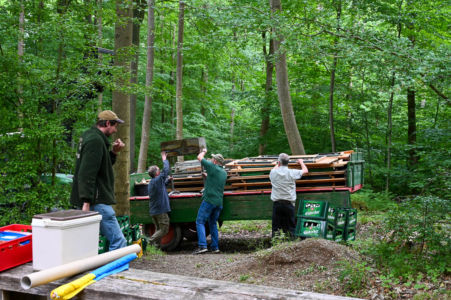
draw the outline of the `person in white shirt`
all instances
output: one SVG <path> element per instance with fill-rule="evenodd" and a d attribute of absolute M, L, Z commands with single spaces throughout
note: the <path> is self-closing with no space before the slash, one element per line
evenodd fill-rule
<path fill-rule="evenodd" d="M 295 237 L 295 215 L 296 193 L 296 180 L 301 178 L 303 174 L 308 173 L 308 169 L 301 158 L 297 160 L 302 169 L 288 169 L 289 157 L 286 153 L 281 153 L 278 158 L 278 164 L 270 171 L 270 180 L 272 185 L 271 198 L 273 202 L 272 225 L 272 237 L 274 237 L 278 231 L 282 230 L 286 234 L 293 238 Z"/>

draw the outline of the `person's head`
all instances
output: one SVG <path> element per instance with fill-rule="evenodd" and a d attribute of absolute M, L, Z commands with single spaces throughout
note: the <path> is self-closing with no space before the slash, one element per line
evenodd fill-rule
<path fill-rule="evenodd" d="M 160 170 L 158 166 L 154 165 L 152 166 L 150 166 L 148 170 L 148 173 L 151 178 L 154 178 L 160 174 Z"/>
<path fill-rule="evenodd" d="M 106 110 L 99 113 L 98 116 L 96 126 L 107 136 L 109 136 L 117 132 L 117 128 L 118 124 L 120 124 L 124 123 L 124 121 L 118 118 L 118 117 L 113 111 L 109 110 Z"/>
<path fill-rule="evenodd" d="M 212 162 L 215 164 L 222 166 L 224 165 L 224 159 L 222 155 L 220 154 L 213 154 L 211 155 L 212 157 Z"/>
<path fill-rule="evenodd" d="M 289 156 L 285 153 L 280 153 L 278 159 L 279 164 L 283 166 L 288 166 L 289 160 Z"/>

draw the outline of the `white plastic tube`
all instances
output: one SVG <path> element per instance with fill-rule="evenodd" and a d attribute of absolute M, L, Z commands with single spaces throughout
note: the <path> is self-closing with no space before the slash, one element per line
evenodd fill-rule
<path fill-rule="evenodd" d="M 26 290 L 36 286 L 44 284 L 67 277 L 71 276 L 99 267 L 122 257 L 128 254 L 135 253 L 139 253 L 141 249 L 140 245 L 136 244 L 98 255 L 75 261 L 62 265 L 26 275 L 20 281 L 22 288 Z"/>

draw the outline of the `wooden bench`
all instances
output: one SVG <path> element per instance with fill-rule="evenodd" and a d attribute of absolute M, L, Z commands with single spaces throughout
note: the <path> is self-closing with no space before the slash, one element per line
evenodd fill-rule
<path fill-rule="evenodd" d="M 105 278 L 87 287 L 73 299 L 91 300 L 115 300 L 172 299 L 225 299 L 296 299 L 316 299 L 323 300 L 356 299 L 330 295 L 271 287 L 214 280 L 161 273 L 135 269 L 130 270 L 114 275 Z M 56 287 L 80 277 L 79 275 L 69 279 L 60 280 L 24 291 L 20 285 L 20 278 L 32 272 L 32 265 L 29 263 L 0 273 L 0 300 L 26 300 L 31 299 L 35 300 L 48 299 L 51 291 Z"/>

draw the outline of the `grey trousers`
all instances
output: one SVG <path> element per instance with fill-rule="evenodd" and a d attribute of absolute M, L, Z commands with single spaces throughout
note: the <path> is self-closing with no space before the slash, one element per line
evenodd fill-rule
<path fill-rule="evenodd" d="M 152 216 L 152 219 L 155 225 L 156 230 L 152 236 L 150 238 L 150 243 L 155 245 L 159 244 L 162 237 L 166 235 L 169 231 L 169 223 L 170 225 L 169 217 L 167 213 L 166 213 L 161 214 Z"/>

